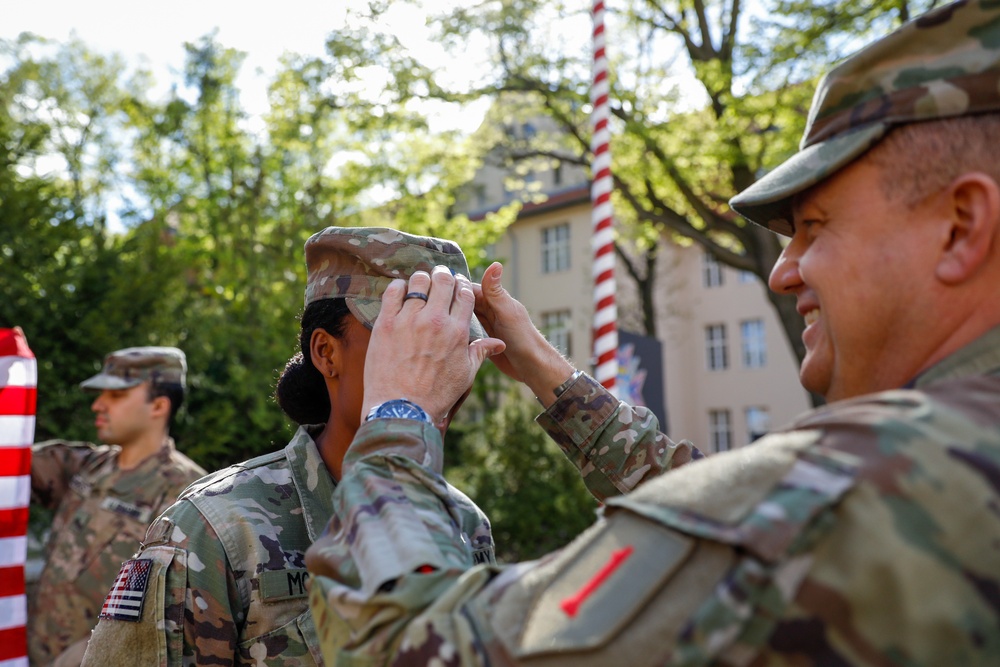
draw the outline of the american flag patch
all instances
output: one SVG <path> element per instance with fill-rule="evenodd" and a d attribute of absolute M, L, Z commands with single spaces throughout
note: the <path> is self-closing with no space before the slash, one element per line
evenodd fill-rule
<path fill-rule="evenodd" d="M 152 559 L 133 559 L 124 562 L 112 587 L 107 596 L 99 616 L 100 618 L 134 622 L 140 622 L 143 604 L 152 564 Z"/>

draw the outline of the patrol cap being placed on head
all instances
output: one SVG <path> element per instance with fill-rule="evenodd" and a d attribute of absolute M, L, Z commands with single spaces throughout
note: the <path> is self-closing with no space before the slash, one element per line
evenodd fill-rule
<path fill-rule="evenodd" d="M 133 387 L 148 379 L 153 386 L 172 384 L 185 387 L 186 375 L 186 356 L 180 349 L 172 347 L 152 347 L 148 346 L 121 349 L 106 356 L 101 372 L 81 383 L 80 388 L 98 390 L 113 390 Z"/>
<path fill-rule="evenodd" d="M 731 207 L 746 218 L 781 234 L 792 235 L 791 197 L 815 185 L 866 152 L 894 125 L 960 116 L 1000 111 L 1000 3 L 995 0 L 961 0 L 924 14 L 845 60 L 822 79 L 814 97 L 799 152 L 731 200 Z"/>
<path fill-rule="evenodd" d="M 305 251 L 308 275 L 305 293 L 305 306 L 322 299 L 344 298 L 350 311 L 370 329 L 380 312 L 382 295 L 393 278 L 407 279 L 419 269 L 430 273 L 435 266 L 442 265 L 459 274 L 469 277 L 469 268 L 465 257 L 458 245 L 449 240 L 413 235 L 389 228 L 329 227 L 311 236 L 305 245 Z M 473 315 L 470 331 L 471 339 L 485 338 L 486 334 L 478 320 Z"/>

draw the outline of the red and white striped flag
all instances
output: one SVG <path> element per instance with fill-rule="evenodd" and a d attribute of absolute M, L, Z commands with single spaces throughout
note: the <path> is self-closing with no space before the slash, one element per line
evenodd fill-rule
<path fill-rule="evenodd" d="M 36 362 L 21 329 L 0 329 L 0 667 L 27 667 L 25 565 L 27 546 L 26 538 L 30 489 L 31 444 L 34 436 L 37 375 Z"/>

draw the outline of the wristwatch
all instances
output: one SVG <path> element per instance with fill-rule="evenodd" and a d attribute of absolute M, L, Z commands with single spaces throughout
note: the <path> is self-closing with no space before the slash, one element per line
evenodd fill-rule
<path fill-rule="evenodd" d="M 553 389 L 553 393 L 557 398 L 563 394 L 583 373 L 581 370 L 575 370 L 565 382 Z"/>
<path fill-rule="evenodd" d="M 375 419 L 387 418 L 408 419 L 426 422 L 429 424 L 433 424 L 431 417 L 418 405 L 406 399 L 393 399 L 384 402 L 373 407 L 365 418 L 365 422 Z"/>
<path fill-rule="evenodd" d="M 568 379 L 553 389 L 554 396 L 558 399 L 583 373 L 581 370 L 575 370 Z M 544 407 L 545 405 L 536 395 L 535 399 Z"/>

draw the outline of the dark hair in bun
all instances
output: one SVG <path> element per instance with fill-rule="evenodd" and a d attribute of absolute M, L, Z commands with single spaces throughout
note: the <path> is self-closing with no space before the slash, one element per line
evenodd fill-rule
<path fill-rule="evenodd" d="M 352 316 L 343 298 L 316 300 L 304 309 L 301 319 L 301 329 L 299 339 L 300 351 L 288 361 L 277 382 L 275 396 L 278 404 L 288 417 L 300 425 L 326 423 L 330 416 L 330 402 L 323 376 L 311 360 L 310 343 L 313 332 L 317 329 L 323 329 L 336 338 L 340 338 L 344 335 L 348 322 L 346 318 Z"/>

